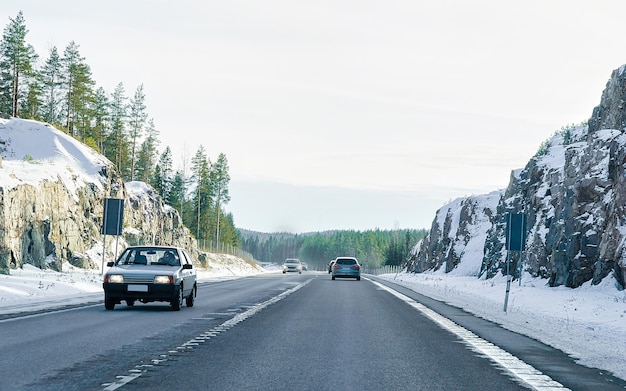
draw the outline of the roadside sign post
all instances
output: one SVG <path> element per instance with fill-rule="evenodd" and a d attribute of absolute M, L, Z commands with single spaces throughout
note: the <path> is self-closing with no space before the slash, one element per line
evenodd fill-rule
<path fill-rule="evenodd" d="M 106 249 L 106 235 L 116 235 L 116 255 L 117 253 L 117 248 L 119 240 L 119 235 L 122 235 L 123 221 L 124 199 L 119 199 L 107 198 L 105 200 L 103 216 L 103 222 L 101 232 L 104 236 L 103 241 L 103 252 L 101 269 L 101 273 L 104 273 L 104 264 Z"/>
<path fill-rule="evenodd" d="M 511 251 L 520 251 L 520 255 L 519 259 L 520 263 L 520 286 L 521 284 L 521 273 L 522 269 L 521 265 L 522 261 L 522 252 L 525 244 L 526 234 L 526 216 L 522 213 L 507 213 L 506 242 L 507 257 L 506 266 L 507 282 L 504 306 L 504 312 L 507 312 L 507 306 L 511 283 L 510 262 L 510 255 Z"/>

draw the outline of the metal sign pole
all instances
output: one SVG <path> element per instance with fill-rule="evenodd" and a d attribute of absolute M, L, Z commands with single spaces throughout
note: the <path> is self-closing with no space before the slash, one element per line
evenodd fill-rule
<path fill-rule="evenodd" d="M 104 274 L 104 268 L 106 249 L 106 228 L 108 223 L 107 219 L 108 217 L 107 212 L 106 214 L 108 204 L 106 198 L 104 204 L 103 221 L 102 229 L 103 237 L 103 250 L 101 266 L 101 274 Z"/>
<path fill-rule="evenodd" d="M 519 271 L 519 275 L 518 286 L 521 286 L 522 277 L 523 269 L 522 258 L 523 260 L 523 250 L 520 250 L 520 258 L 519 260 L 520 264 Z"/>
<path fill-rule="evenodd" d="M 106 234 L 104 234 L 103 237 L 103 246 L 102 253 L 101 270 L 101 274 L 104 274 L 105 255 L 106 251 Z"/>
<path fill-rule="evenodd" d="M 508 241 L 506 241 L 507 247 L 507 260 L 506 265 L 507 283 L 505 296 L 504 307 L 504 312 L 507 312 L 508 297 L 509 297 L 511 279 L 510 272 L 509 267 L 510 269 L 510 256 L 512 224 L 512 215 L 510 212 L 508 215 L 508 221 L 506 233 Z"/>
<path fill-rule="evenodd" d="M 511 276 L 509 272 L 510 256 L 510 252 L 511 251 L 507 250 L 507 282 L 505 298 L 504 307 L 504 312 L 507 312 L 507 307 L 509 294 L 510 290 L 511 280 Z"/>
<path fill-rule="evenodd" d="M 522 228 L 520 231 L 520 247 L 519 252 L 520 250 L 519 257 L 519 273 L 518 286 L 522 286 L 521 285 L 523 270 L 523 250 L 525 243 L 524 244 L 524 239 L 526 227 L 526 215 L 522 213 L 521 218 L 521 224 Z"/>

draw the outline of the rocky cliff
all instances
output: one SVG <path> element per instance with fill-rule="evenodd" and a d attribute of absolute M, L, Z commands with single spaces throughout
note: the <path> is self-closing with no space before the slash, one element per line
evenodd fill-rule
<path fill-rule="evenodd" d="M 59 269 L 62 262 L 67 261 L 76 266 L 88 268 L 100 268 L 103 259 L 112 260 L 117 249 L 129 244 L 148 243 L 180 245 L 188 248 L 201 263 L 205 257 L 196 248 L 194 240 L 183 224 L 176 210 L 164 204 L 156 192 L 142 183 L 125 184 L 111 162 L 68 135 L 48 125 L 37 122 L 18 119 L 0 119 L 0 153 L 2 157 L 0 169 L 0 273 L 5 273 L 26 263 L 42 268 Z M 105 198 L 124 198 L 124 234 L 120 237 L 110 236 L 106 237 L 101 234 Z"/>
<path fill-rule="evenodd" d="M 613 278 L 620 288 L 625 287 L 626 253 L 624 244 L 626 236 L 626 109 L 624 104 L 626 97 L 626 68 L 623 66 L 613 72 L 598 104 L 587 124 L 563 128 L 546 142 L 524 168 L 513 172 L 509 184 L 496 204 L 488 208 L 489 223 L 481 225 L 473 232 L 467 229 L 474 221 L 485 218 L 487 209 L 474 208 L 472 212 L 467 206 L 482 198 L 493 199 L 493 195 L 476 196 L 444 206 L 438 212 L 428 237 L 413 250 L 409 267 L 410 271 L 440 270 L 444 265 L 447 272 L 460 268 L 466 260 L 460 255 L 470 242 L 483 241 L 482 256 L 474 252 L 468 262 L 476 262 L 476 257 L 480 257 L 480 270 L 471 274 L 479 277 L 490 278 L 507 270 L 507 259 L 510 260 L 509 269 L 514 278 L 519 278 L 521 272 L 547 279 L 550 286 L 578 287 L 587 282 L 596 284 L 606 278 Z M 527 220 L 525 250 L 507 253 L 505 247 L 506 213 L 525 213 Z M 451 216 L 449 222 L 457 212 L 460 222 L 446 225 L 441 215 Z M 462 214 L 459 208 L 466 208 Z"/>

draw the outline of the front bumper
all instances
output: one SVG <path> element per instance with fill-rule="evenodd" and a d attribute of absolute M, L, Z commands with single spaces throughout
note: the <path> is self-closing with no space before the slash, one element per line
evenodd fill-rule
<path fill-rule="evenodd" d="M 138 300 L 146 302 L 155 301 L 169 301 L 177 299 L 180 287 L 173 284 L 153 284 L 155 283 L 143 284 L 115 283 L 103 283 L 103 287 L 106 299 L 118 301 L 127 300 Z"/>

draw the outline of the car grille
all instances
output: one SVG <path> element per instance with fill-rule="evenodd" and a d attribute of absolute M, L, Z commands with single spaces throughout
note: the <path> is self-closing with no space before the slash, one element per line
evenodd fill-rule
<path fill-rule="evenodd" d="M 146 284 L 153 283 L 154 281 L 154 275 L 124 275 L 124 282 L 127 283 L 142 284 Z"/>

